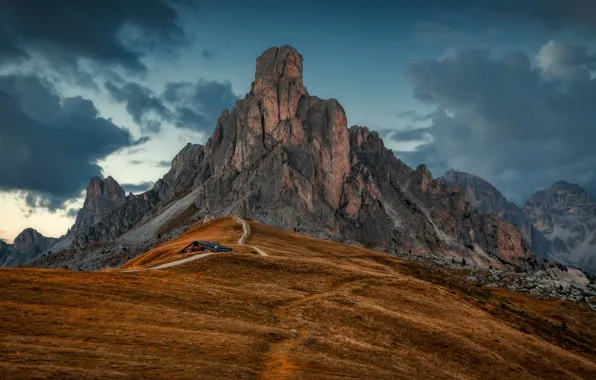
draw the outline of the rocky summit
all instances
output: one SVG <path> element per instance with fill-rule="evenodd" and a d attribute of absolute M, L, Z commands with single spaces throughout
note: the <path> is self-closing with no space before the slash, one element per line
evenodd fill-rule
<path fill-rule="evenodd" d="M 79 231 L 94 225 L 98 222 L 106 215 L 123 204 L 126 201 L 125 190 L 110 176 L 104 179 L 97 177 L 91 179 L 86 191 L 86 196 L 83 208 L 78 212 L 75 223 L 72 230 Z"/>
<path fill-rule="evenodd" d="M 44 236 L 37 231 L 31 228 L 27 228 L 20 233 L 15 239 L 13 244 L 8 244 L 5 242 L 0 240 L 0 267 L 15 267 L 28 262 L 38 257 L 43 252 L 58 240 L 54 238 L 48 238 Z"/>
<path fill-rule="evenodd" d="M 109 263 L 116 265 L 136 252 L 156 244 L 166 234 L 178 233 L 184 225 L 220 216 L 237 214 L 275 226 L 317 236 L 361 244 L 390 253 L 408 252 L 466 259 L 480 266 L 513 266 L 526 269 L 528 259 L 534 256 L 519 230 L 509 223 L 493 215 L 480 215 L 466 200 L 465 192 L 458 186 L 446 185 L 435 179 L 425 165 L 412 170 L 386 148 L 377 133 L 361 126 L 349 127 L 343 106 L 335 99 L 324 100 L 309 94 L 303 82 L 303 57 L 291 46 L 267 49 L 256 61 L 256 74 L 249 93 L 235 104 L 235 109 L 222 111 L 212 136 L 205 145 L 187 145 L 173 161 L 171 170 L 148 192 L 123 201 L 123 192 L 114 186 L 90 184 L 92 196 L 79 217 L 72 240 L 61 246 L 72 252 L 51 263 L 37 263 L 42 266 L 72 264 L 94 269 L 106 265 L 105 257 L 110 256 Z M 115 208 L 109 213 L 99 212 L 101 203 Z"/>
<path fill-rule="evenodd" d="M 553 244 L 553 252 L 561 262 L 596 272 L 596 201 L 582 188 L 578 185 L 569 183 L 565 181 L 558 181 L 549 188 L 533 194 L 524 204 L 524 210 L 531 220 L 534 226 Z"/>

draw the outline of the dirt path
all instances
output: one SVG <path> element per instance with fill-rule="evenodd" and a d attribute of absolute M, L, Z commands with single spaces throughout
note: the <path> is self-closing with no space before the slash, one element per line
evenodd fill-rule
<path fill-rule="evenodd" d="M 246 221 L 237 216 L 234 216 L 234 218 L 237 222 L 241 224 L 243 229 L 243 235 L 239 238 L 238 243 L 240 245 L 244 245 L 245 241 L 249 235 L 250 233 L 250 227 Z"/>
<path fill-rule="evenodd" d="M 149 270 L 155 270 L 168 268 L 179 265 L 199 259 L 203 258 L 210 255 L 214 254 L 216 252 L 207 252 L 209 253 L 205 253 L 196 255 L 183 259 L 163 264 L 153 267 L 149 268 Z"/>
<path fill-rule="evenodd" d="M 169 268 L 199 259 L 203 258 L 210 255 L 214 254 L 214 252 L 207 252 L 209 253 L 205 253 L 196 255 L 182 259 L 171 262 L 170 262 L 153 267 L 142 270 L 156 270 Z M 125 270 L 122 272 L 138 272 L 141 270 Z"/>
<path fill-rule="evenodd" d="M 245 245 L 253 249 L 262 256 L 268 256 L 268 254 L 266 253 L 261 249 L 255 246 L 247 245 L 245 243 L 246 240 L 250 234 L 250 225 L 243 219 L 237 216 L 234 216 L 234 218 L 237 222 L 241 224 L 243 229 L 243 235 L 239 238 L 238 243 L 240 245 Z"/>
<path fill-rule="evenodd" d="M 243 234 L 239 239 L 237 243 L 240 245 L 245 245 L 255 250 L 259 255 L 264 256 L 269 256 L 263 250 L 255 246 L 247 245 L 245 243 L 246 240 L 251 233 L 250 226 L 247 222 L 238 216 L 234 216 L 234 220 L 241 224 L 243 229 Z M 157 270 L 169 268 L 183 264 L 203 258 L 214 254 L 214 252 L 209 252 L 174 261 L 149 268 L 143 270 Z M 132 269 L 130 270 L 124 270 L 121 272 L 137 272 L 142 271 L 138 269 Z"/>

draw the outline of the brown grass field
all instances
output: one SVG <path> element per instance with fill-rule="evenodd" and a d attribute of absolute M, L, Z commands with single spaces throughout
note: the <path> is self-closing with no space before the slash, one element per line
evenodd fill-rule
<path fill-rule="evenodd" d="M 268 252 L 269 258 L 249 253 L 249 247 L 236 247 L 243 252 L 216 254 L 170 269 L 133 272 L 109 271 L 90 273 L 57 270 L 15 269 L 0 270 L 0 379 L 467 379 L 596 379 L 596 314 L 580 304 L 558 301 L 541 301 L 525 295 L 475 286 L 445 271 L 405 262 L 386 254 L 303 236 L 251 222 L 252 233 L 247 242 Z M 230 244 L 239 238 L 242 229 L 229 217 L 200 226 L 128 263 L 125 268 L 146 268 L 181 258 L 174 253 L 194 239 L 213 240 Z"/>

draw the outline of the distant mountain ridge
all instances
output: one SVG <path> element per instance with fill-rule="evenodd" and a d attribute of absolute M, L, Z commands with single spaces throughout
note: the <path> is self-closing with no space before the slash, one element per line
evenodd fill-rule
<path fill-rule="evenodd" d="M 493 213 L 514 224 L 522 231 L 525 239 L 536 253 L 545 258 L 592 272 L 596 272 L 596 201 L 583 189 L 579 185 L 561 181 L 554 183 L 550 188 L 536 192 L 525 201 L 522 208 L 508 201 L 493 185 L 481 178 L 472 174 L 453 170 L 449 170 L 444 176 L 440 177 L 441 183 L 456 184 L 463 188 L 466 194 L 466 200 L 480 212 L 485 214 Z"/>
<path fill-rule="evenodd" d="M 26 263 L 36 258 L 38 255 L 46 250 L 58 240 L 54 238 L 47 238 L 34 229 L 28 228 L 20 233 L 14 240 L 13 244 L 9 244 L 0 239 L 0 267 L 16 267 Z"/>
<path fill-rule="evenodd" d="M 49 238 L 30 228 L 25 229 L 17 236 L 12 245 L 0 240 L 0 267 L 16 267 L 37 259 L 40 255 L 52 252 L 51 247 L 57 243 L 70 242 L 75 233 L 95 225 L 105 216 L 125 202 L 127 198 L 122 187 L 110 176 L 104 179 L 93 177 L 88 185 L 84 205 L 78 213 L 74 224 L 69 230 L 66 235 L 60 238 Z M 58 244 L 57 251 L 64 249 L 68 244 Z"/>

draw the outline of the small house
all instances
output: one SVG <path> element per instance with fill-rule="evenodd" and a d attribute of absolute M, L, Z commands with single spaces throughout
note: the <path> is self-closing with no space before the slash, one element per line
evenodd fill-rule
<path fill-rule="evenodd" d="M 229 247 L 221 245 L 215 242 L 203 241 L 194 241 L 188 245 L 178 252 L 180 254 L 198 252 L 230 252 L 234 250 Z"/>

